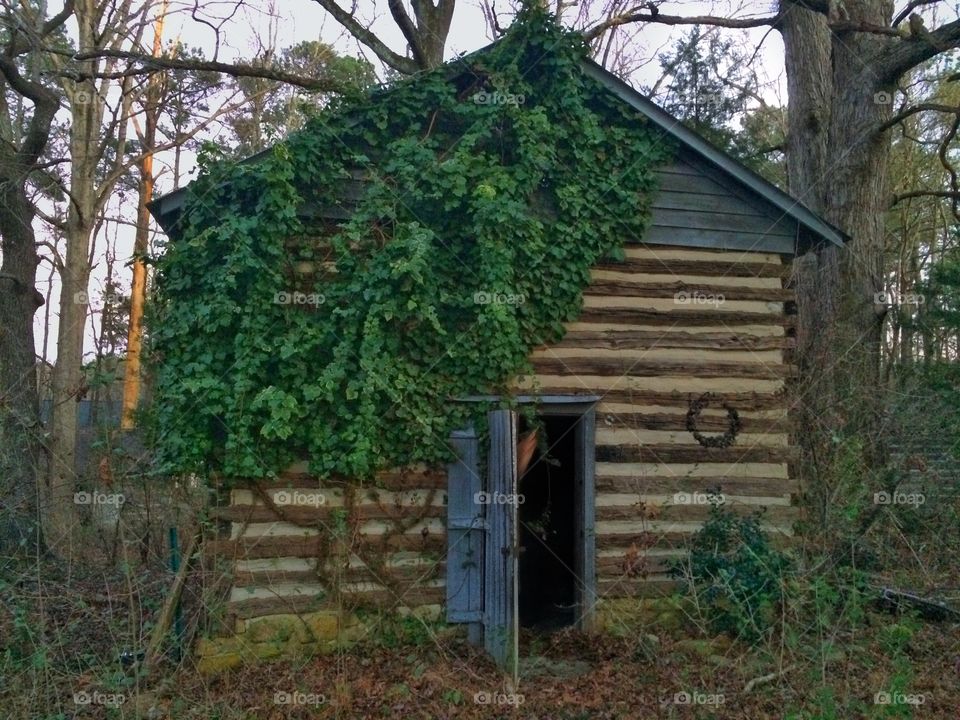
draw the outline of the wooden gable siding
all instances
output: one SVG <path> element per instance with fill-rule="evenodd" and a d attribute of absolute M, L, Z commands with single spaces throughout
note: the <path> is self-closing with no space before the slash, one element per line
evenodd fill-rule
<path fill-rule="evenodd" d="M 797 222 L 768 205 L 730 178 L 724 176 L 703 160 L 688 152 L 681 152 L 673 162 L 657 171 L 659 190 L 653 201 L 651 226 L 642 240 L 647 243 L 734 250 L 761 251 L 791 254 L 796 252 L 799 229 Z"/>
<path fill-rule="evenodd" d="M 791 441 L 787 388 L 795 369 L 788 360 L 793 347 L 791 307 L 794 293 L 786 286 L 790 266 L 774 253 L 699 250 L 647 245 L 626 247 L 624 262 L 598 265 L 584 294 L 584 310 L 559 343 L 535 350 L 531 357 L 537 375 L 519 380 L 519 387 L 533 393 L 600 396 L 596 412 L 596 498 L 597 588 L 599 598 L 659 594 L 672 588 L 668 564 L 682 553 L 677 547 L 702 525 L 710 510 L 706 504 L 683 504 L 675 495 L 702 493 L 719 484 L 730 507 L 745 513 L 765 506 L 764 525 L 779 538 L 788 538 L 799 513 L 793 502 L 797 489 L 790 466 L 796 452 Z M 703 448 L 685 428 L 690 401 L 709 391 L 719 400 L 702 411 L 698 427 L 706 435 L 721 434 L 728 428 L 727 413 L 718 403 L 721 398 L 739 411 L 743 428 L 730 448 Z M 718 303 L 676 302 L 675 293 L 724 298 Z"/>

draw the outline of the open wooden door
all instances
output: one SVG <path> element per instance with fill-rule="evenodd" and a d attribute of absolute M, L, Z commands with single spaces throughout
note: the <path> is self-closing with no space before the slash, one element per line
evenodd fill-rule
<path fill-rule="evenodd" d="M 472 428 L 452 433 L 451 444 L 458 458 L 448 467 L 446 599 L 447 621 L 451 623 L 467 623 L 469 642 L 479 646 L 483 636 L 483 596 L 482 583 L 485 522 L 485 506 L 477 502 L 478 495 L 483 491 L 483 481 L 479 474 L 479 440 Z"/>
<path fill-rule="evenodd" d="M 486 534 L 484 558 L 484 647 L 502 668 L 510 674 L 516 684 L 518 669 L 518 633 L 519 629 L 517 564 L 518 554 L 517 471 L 517 414 L 510 410 L 495 410 L 488 414 L 490 446 L 487 462 L 487 488 L 482 500 L 486 510 Z"/>

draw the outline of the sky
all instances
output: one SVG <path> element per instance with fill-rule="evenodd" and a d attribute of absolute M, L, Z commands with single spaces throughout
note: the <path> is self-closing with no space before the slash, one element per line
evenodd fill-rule
<path fill-rule="evenodd" d="M 265 42 L 282 48 L 307 40 L 320 40 L 334 46 L 342 55 L 365 56 L 382 70 L 374 55 L 355 40 L 313 0 L 243 0 L 239 8 L 235 1 L 217 0 L 200 4 L 206 24 L 193 19 L 193 2 L 172 1 L 163 33 L 166 41 L 178 40 L 188 46 L 201 48 L 206 56 L 228 62 L 255 56 Z M 751 51 L 759 47 L 755 63 L 762 81 L 767 81 L 764 93 L 768 101 L 778 105 L 785 102 L 782 43 L 777 33 L 760 29 L 747 31 L 709 30 L 739 36 Z M 632 30 L 631 50 L 646 60 L 628 80 L 636 87 L 650 87 L 660 76 L 656 55 L 666 50 L 689 29 L 650 24 Z M 454 14 L 446 52 L 447 60 L 479 48 L 492 41 L 478 1 L 460 0 Z M 49 307 L 40 309 L 35 317 L 37 354 L 55 363 L 59 284 L 56 277 L 47 283 L 48 265 L 42 265 L 39 273 L 41 293 L 51 290 Z M 768 3 L 678 2 L 661 5 L 662 13 L 681 15 L 755 16 L 769 14 Z M 356 13 L 395 51 L 404 55 L 406 45 L 383 0 L 357 0 Z M 97 245 L 88 295 L 93 316 L 86 332 L 85 352 L 88 360 L 93 356 L 107 266 L 103 252 L 105 244 L 102 239 Z M 118 275 L 124 292 L 128 292 L 132 270 L 125 265 L 133 250 L 133 227 L 117 226 L 110 232 L 117 259 L 114 272 Z M 160 154 L 155 161 L 159 176 L 156 188 L 161 194 L 173 189 L 172 152 Z M 215 124 L 204 137 L 216 141 L 225 131 Z M 195 156 L 186 152 L 181 161 L 189 171 L 195 164 Z M 135 216 L 135 206 L 128 201 L 129 220 Z M 509 25 L 509 15 L 500 16 L 501 25 Z M 41 237 L 49 236 L 43 227 L 37 227 Z M 48 334 L 44 353 L 44 328 Z M 219 26 L 216 33 L 209 23 Z"/>

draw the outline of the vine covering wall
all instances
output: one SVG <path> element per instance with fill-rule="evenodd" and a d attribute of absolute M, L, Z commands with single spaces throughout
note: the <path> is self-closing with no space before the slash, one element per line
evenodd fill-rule
<path fill-rule="evenodd" d="M 644 120 L 581 72 L 586 46 L 537 10 L 524 12 L 505 37 L 491 48 L 323 113 L 256 163 L 223 163 L 206 156 L 201 175 L 190 187 L 179 236 L 158 261 L 158 304 L 152 339 L 157 381 L 153 421 L 165 471 L 218 472 L 230 477 L 265 478 L 305 456 L 316 475 L 370 478 L 378 469 L 447 460 L 449 432 L 464 423 L 469 409 L 449 398 L 478 393 L 505 393 L 509 380 L 529 368 L 530 349 L 559 338 L 565 322 L 577 317 L 592 265 L 644 234 L 656 170 L 671 150 Z M 339 207 L 359 170 L 364 179 L 344 221 L 332 224 L 321 209 Z"/>

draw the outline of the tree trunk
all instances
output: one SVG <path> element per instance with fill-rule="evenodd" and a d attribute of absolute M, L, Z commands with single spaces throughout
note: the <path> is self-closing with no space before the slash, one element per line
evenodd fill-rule
<path fill-rule="evenodd" d="M 22 185 L 4 176 L 0 198 L 0 235 L 2 239 L 3 256 L 0 268 L 0 556 L 36 553 L 42 545 L 39 519 L 38 490 L 41 426 L 40 422 L 34 342 L 33 316 L 44 300 L 35 287 L 38 258 L 32 224 L 34 212 Z"/>
<path fill-rule="evenodd" d="M 75 533 L 78 521 L 74 499 L 77 471 L 76 456 L 77 434 L 77 403 L 84 393 L 83 360 L 83 345 L 89 298 L 87 294 L 90 270 L 89 248 L 97 209 L 96 171 L 99 159 L 98 151 L 103 102 L 93 81 L 74 83 L 66 81 L 71 113 L 70 142 L 70 200 L 65 232 L 66 246 L 61 282 L 60 312 L 56 363 L 53 373 L 53 405 L 49 483 L 50 505 L 45 517 L 45 536 L 51 549 L 61 556 L 71 557 L 75 550 Z M 80 49 L 93 49 L 96 42 L 96 9 L 92 0 L 84 0 L 75 4 Z M 88 74 L 93 77 L 96 62 L 91 60 L 83 63 Z"/>
<path fill-rule="evenodd" d="M 791 193 L 851 236 L 846 248 L 822 247 L 797 278 L 799 311 L 798 350 L 802 377 L 799 402 L 803 468 L 826 500 L 836 490 L 837 437 L 862 442 L 862 470 L 868 475 L 884 466 L 884 454 L 881 440 L 884 397 L 879 387 L 883 314 L 878 313 L 877 294 L 883 291 L 884 220 L 888 205 L 887 166 L 891 148 L 888 134 L 875 131 L 890 115 L 891 106 L 868 62 L 889 39 L 871 33 L 831 33 L 825 16 L 791 4 L 782 20 L 789 94 L 788 175 Z M 844 3 L 849 22 L 890 26 L 890 7 L 877 0 Z"/>

